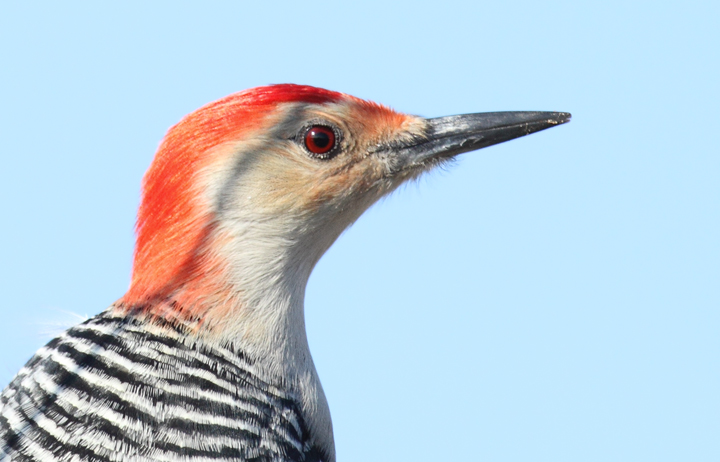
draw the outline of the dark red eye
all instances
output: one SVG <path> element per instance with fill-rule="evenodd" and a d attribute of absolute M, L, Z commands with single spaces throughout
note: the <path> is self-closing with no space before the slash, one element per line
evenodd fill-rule
<path fill-rule="evenodd" d="M 334 131 L 328 127 L 319 125 L 315 125 L 308 129 L 305 135 L 305 147 L 312 153 L 320 155 L 329 153 L 335 146 L 336 139 Z"/>

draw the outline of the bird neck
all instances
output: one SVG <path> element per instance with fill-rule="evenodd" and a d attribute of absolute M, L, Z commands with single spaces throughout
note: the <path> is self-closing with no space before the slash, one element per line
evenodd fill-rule
<path fill-rule="evenodd" d="M 249 353 L 264 358 L 286 361 L 300 352 L 305 356 L 309 356 L 304 317 L 304 305 L 305 287 L 317 258 L 298 251 L 284 239 L 272 238 L 270 230 L 246 229 L 239 233 L 215 232 L 208 236 L 209 245 L 195 253 L 193 259 L 186 264 L 178 277 L 159 286 L 158 290 L 138 298 L 131 289 L 116 305 L 119 309 L 177 325 L 190 333 L 206 339 L 241 346 Z M 265 236 L 259 239 L 247 236 L 249 232 Z M 241 233 L 244 237 L 231 235 Z"/>
<path fill-rule="evenodd" d="M 211 309 L 208 313 L 209 335 L 232 341 L 244 353 L 256 359 L 259 367 L 270 381 L 274 381 L 296 391 L 301 402 L 301 408 L 314 442 L 334 461 L 334 447 L 332 425 L 328 404 L 310 353 L 306 332 L 304 314 L 304 301 L 307 282 L 316 263 L 335 238 L 325 233 L 304 234 L 295 227 L 284 229 L 276 224 L 242 219 L 219 227 L 219 237 L 213 245 L 218 254 L 224 256 L 224 280 L 228 301 Z"/>
<path fill-rule="evenodd" d="M 245 222 L 243 226 L 219 227 L 213 231 L 205 251 L 196 253 L 195 268 L 189 272 L 192 276 L 179 284 L 161 300 L 154 300 L 146 310 L 133 309 L 151 318 L 178 325 L 202 342 L 214 345 L 232 345 L 233 349 L 253 360 L 260 379 L 297 394 L 303 415 L 315 443 L 334 459 L 334 442 L 329 408 L 309 350 L 304 317 L 304 299 L 306 285 L 313 267 L 327 247 L 323 244 L 298 245 L 297 239 L 277 232 L 277 227 L 256 223 Z M 127 311 L 134 307 L 122 298 L 116 306 Z"/>

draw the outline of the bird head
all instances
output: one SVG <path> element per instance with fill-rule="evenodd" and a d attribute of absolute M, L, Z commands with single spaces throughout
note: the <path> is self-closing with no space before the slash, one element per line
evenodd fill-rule
<path fill-rule="evenodd" d="M 315 264 L 338 236 L 376 201 L 405 182 L 460 153 L 475 150 L 569 121 L 569 114 L 529 112 L 471 114 L 430 119 L 400 113 L 383 106 L 340 93 L 307 86 L 275 85 L 252 89 L 218 100 L 188 115 L 168 131 L 143 182 L 143 194 L 137 222 L 137 239 L 131 288 L 116 306 L 158 318 L 179 320 L 196 330 L 228 332 L 242 336 L 267 335 L 267 325 L 303 324 L 301 308 L 306 282 Z"/>

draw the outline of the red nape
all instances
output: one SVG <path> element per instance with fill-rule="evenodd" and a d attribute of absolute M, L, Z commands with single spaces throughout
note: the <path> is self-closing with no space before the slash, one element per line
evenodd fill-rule
<path fill-rule="evenodd" d="M 320 104 L 355 98 L 341 93 L 314 87 L 290 84 L 281 84 L 251 89 L 231 95 L 209 104 L 188 115 L 170 129 L 162 142 L 150 167 L 143 179 L 141 203 L 136 227 L 137 237 L 131 286 L 121 301 L 125 306 L 137 306 L 162 300 L 173 294 L 180 285 L 199 276 L 196 262 L 206 256 L 202 254 L 207 251 L 208 227 L 211 220 L 210 211 L 199 202 L 194 175 L 214 160 L 213 148 L 226 142 L 241 138 L 243 133 L 262 126 L 264 119 L 280 103 L 301 102 Z"/>

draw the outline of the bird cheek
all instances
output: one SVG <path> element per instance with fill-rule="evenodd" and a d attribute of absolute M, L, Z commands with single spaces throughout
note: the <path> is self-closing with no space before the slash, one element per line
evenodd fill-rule
<path fill-rule="evenodd" d="M 376 161 L 366 158 L 360 161 L 349 164 L 344 168 L 327 177 L 312 191 L 313 195 L 312 199 L 319 203 L 323 203 L 336 210 L 353 209 L 357 204 L 365 204 L 368 200 L 372 203 L 382 194 L 379 187 L 383 174 Z M 362 205 L 363 210 L 367 207 Z"/>

